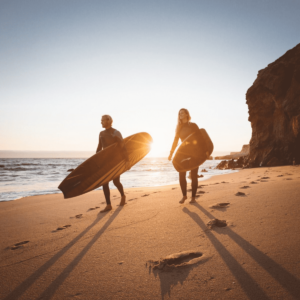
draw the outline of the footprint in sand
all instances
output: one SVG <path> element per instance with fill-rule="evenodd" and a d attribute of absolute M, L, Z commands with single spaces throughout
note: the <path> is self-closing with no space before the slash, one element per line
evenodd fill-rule
<path fill-rule="evenodd" d="M 227 225 L 227 224 L 226 220 L 212 219 L 214 220 L 212 220 L 207 223 L 207 227 L 210 229 L 211 229 L 216 226 L 217 227 L 226 227 Z"/>
<path fill-rule="evenodd" d="M 231 204 L 229 203 L 218 203 L 216 204 L 211 206 L 210 208 L 218 209 L 221 208 L 226 208 Z"/>
<path fill-rule="evenodd" d="M 173 190 L 178 189 L 176 187 L 174 188 L 171 189 Z"/>
<path fill-rule="evenodd" d="M 238 192 L 234 195 L 239 196 L 245 196 L 245 193 L 241 192 Z"/>
<path fill-rule="evenodd" d="M 61 227 L 59 227 L 55 230 L 58 231 L 63 230 L 69 227 L 71 227 L 71 225 L 65 225 Z M 54 232 L 55 232 L 55 231 L 54 230 Z"/>
<path fill-rule="evenodd" d="M 242 189 L 246 189 L 251 187 L 248 186 L 239 187 Z"/>
<path fill-rule="evenodd" d="M 276 177 L 283 177 L 285 175 L 279 175 Z"/>
<path fill-rule="evenodd" d="M 93 210 L 95 210 L 101 208 L 97 206 L 93 208 L 89 208 L 88 211 Z"/>
<path fill-rule="evenodd" d="M 20 248 L 24 246 L 23 245 L 27 244 L 28 243 L 30 242 L 28 241 L 23 241 L 15 244 L 11 247 L 10 248 L 11 250 L 15 250 Z"/>
<path fill-rule="evenodd" d="M 137 199 L 139 198 L 131 198 L 133 199 L 129 199 L 128 201 L 132 201 Z"/>
<path fill-rule="evenodd" d="M 78 219 L 83 217 L 83 215 L 81 214 L 79 214 L 75 216 L 75 218 L 79 218 Z"/>
<path fill-rule="evenodd" d="M 270 177 L 263 177 L 260 179 L 270 179 Z"/>
<path fill-rule="evenodd" d="M 206 192 L 204 191 L 201 191 L 197 192 L 197 194 L 204 194 Z"/>
<path fill-rule="evenodd" d="M 151 195 L 149 194 L 144 194 L 146 195 L 142 195 L 141 197 L 145 197 Z"/>
<path fill-rule="evenodd" d="M 193 265 L 203 260 L 203 253 L 194 251 L 186 251 L 182 252 L 169 255 L 164 258 L 160 260 L 156 261 L 151 260 L 146 263 L 146 268 L 148 265 L 149 262 L 150 268 L 152 267 L 154 271 L 155 270 L 165 271 L 176 270 L 177 268 L 189 266 Z"/>
<path fill-rule="evenodd" d="M 230 183 L 228 182 L 222 181 L 221 183 Z"/>
<path fill-rule="evenodd" d="M 257 182 L 253 181 L 251 182 L 249 183 L 251 184 L 259 184 Z"/>

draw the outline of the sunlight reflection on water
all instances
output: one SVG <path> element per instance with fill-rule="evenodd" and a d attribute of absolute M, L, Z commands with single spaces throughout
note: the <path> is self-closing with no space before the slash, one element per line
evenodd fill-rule
<path fill-rule="evenodd" d="M 64 178 L 69 174 L 66 170 L 75 168 L 82 163 L 85 159 L 22 159 L 10 159 L 0 159 L 0 201 L 7 201 L 29 196 L 43 194 L 60 193 L 57 187 Z M 133 187 L 142 187 L 161 186 L 174 184 L 178 184 L 178 173 L 174 168 L 171 162 L 164 158 L 144 158 L 129 171 L 121 175 L 121 181 L 125 189 Z M 207 161 L 199 167 L 199 172 L 204 168 L 209 172 L 201 173 L 205 176 L 199 179 L 200 181 L 210 178 L 211 176 L 235 172 L 231 170 L 216 170 L 215 167 L 220 161 Z M 110 182 L 110 188 L 115 189 L 114 185 Z"/>

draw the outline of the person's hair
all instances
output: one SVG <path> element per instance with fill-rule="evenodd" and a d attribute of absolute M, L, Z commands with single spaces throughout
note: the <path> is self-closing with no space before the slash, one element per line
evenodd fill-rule
<path fill-rule="evenodd" d="M 191 119 L 191 118 L 190 114 L 188 110 L 184 108 L 183 108 L 179 110 L 178 115 L 178 120 L 176 128 L 176 132 L 175 130 L 176 134 L 177 134 L 181 127 L 182 123 L 180 119 L 180 113 L 181 111 L 185 111 L 186 115 L 187 113 L 188 123 Z"/>
<path fill-rule="evenodd" d="M 112 117 L 109 115 L 103 115 L 102 118 L 106 118 L 110 123 L 111 126 L 113 122 L 113 121 Z"/>

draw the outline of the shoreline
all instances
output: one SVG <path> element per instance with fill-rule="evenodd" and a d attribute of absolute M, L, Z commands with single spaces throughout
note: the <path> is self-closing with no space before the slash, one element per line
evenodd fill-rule
<path fill-rule="evenodd" d="M 27 159 L 21 161 L 13 159 L 13 160 L 0 163 L 1 178 L 3 179 L 0 184 L 0 201 L 8 201 L 30 196 L 38 195 L 53 194 L 59 192 L 58 186 L 61 182 L 68 174 L 68 170 L 76 168 L 83 160 L 66 159 L 62 160 L 37 160 L 33 162 Z M 178 175 L 171 162 L 166 159 L 144 159 L 133 167 L 130 171 L 124 173 L 121 177 L 122 184 L 127 188 L 135 187 L 160 186 L 175 184 L 178 182 Z M 206 161 L 201 167 L 206 169 L 208 172 L 203 174 L 205 178 L 214 175 L 228 173 L 228 171 L 214 169 L 218 162 Z M 110 184 L 113 190 L 114 184 Z"/>
<path fill-rule="evenodd" d="M 24 199 L 29 197 L 33 197 L 49 195 L 57 194 L 61 194 L 63 193 L 59 190 L 56 192 L 43 194 L 24 196 L 26 197 L 20 197 L 15 199 L 7 200 L 0 200 L 0 204 L 2 202 L 7 202 L 19 200 Z M 241 168 L 237 168 L 234 170 L 228 170 L 231 172 L 227 174 L 218 174 L 212 175 L 207 178 L 201 179 L 202 178 L 198 178 L 198 183 L 208 180 L 216 176 L 219 176 L 226 175 L 238 172 L 242 170 Z M 137 188 L 146 188 L 157 187 L 161 187 L 177 185 L 177 183 L 172 183 L 174 184 L 160 185 L 153 185 L 150 187 L 130 187 L 128 188 L 124 187 L 124 190 L 127 190 Z M 116 187 L 111 185 L 110 190 L 116 190 Z M 187 178 L 188 183 L 189 185 L 190 179 Z M 223 169 L 222 171 L 224 171 Z M 225 171 L 227 171 L 226 169 Z M 188 175 L 188 172 L 187 173 Z"/>
<path fill-rule="evenodd" d="M 179 184 L 160 187 L 134 188 L 126 189 L 127 203 L 123 208 L 118 206 L 120 199 L 117 190 L 111 190 L 111 195 L 113 210 L 107 213 L 98 213 L 106 205 L 102 191 L 95 191 L 70 199 L 63 199 L 62 194 L 27 197 L 24 201 L 8 201 L 1 204 L 0 217 L 0 278 L 2 286 L 0 299 L 100 299 L 199 299 L 199 293 L 203 299 L 296 299 L 300 293 L 300 272 L 299 233 L 300 166 L 285 166 L 280 167 L 244 169 L 234 173 L 216 176 L 199 183 L 197 203 L 192 205 L 187 201 L 182 205 L 177 202 L 182 198 Z M 209 228 L 208 224 L 214 219 L 225 220 L 227 226 Z M 212 207 L 218 203 L 229 204 L 220 208 Z M 186 258 L 182 263 L 178 253 Z M 177 258 L 169 263 L 170 256 Z"/>

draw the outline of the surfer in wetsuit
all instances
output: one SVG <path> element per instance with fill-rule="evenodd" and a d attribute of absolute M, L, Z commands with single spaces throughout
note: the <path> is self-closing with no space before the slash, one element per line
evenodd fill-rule
<path fill-rule="evenodd" d="M 100 132 L 99 137 L 99 143 L 97 148 L 96 153 L 117 142 L 121 145 L 121 147 L 126 163 L 126 169 L 129 170 L 130 168 L 127 151 L 126 150 L 121 133 L 112 127 L 113 120 L 112 120 L 111 116 L 107 115 L 102 115 L 101 121 L 102 127 L 106 129 Z M 112 180 L 114 184 L 117 188 L 121 195 L 120 207 L 126 204 L 126 197 L 124 193 L 123 186 L 120 181 L 120 176 L 119 176 Z M 107 204 L 105 208 L 100 212 L 105 212 L 112 209 L 110 198 L 110 194 L 109 183 L 103 185 L 103 190 Z"/>
<path fill-rule="evenodd" d="M 183 108 L 179 110 L 178 117 L 178 121 L 176 129 L 175 136 L 170 153 L 168 159 L 171 160 L 174 152 L 178 144 L 179 138 L 183 141 L 183 140 L 196 131 L 199 130 L 197 124 L 190 122 L 191 118 L 188 110 Z M 198 171 L 199 167 L 192 170 L 191 169 L 192 191 L 192 198 L 190 203 L 195 203 L 196 195 L 198 184 Z M 187 189 L 186 172 L 179 172 L 179 180 L 181 189 L 183 196 L 179 203 L 183 204 L 187 198 Z"/>

